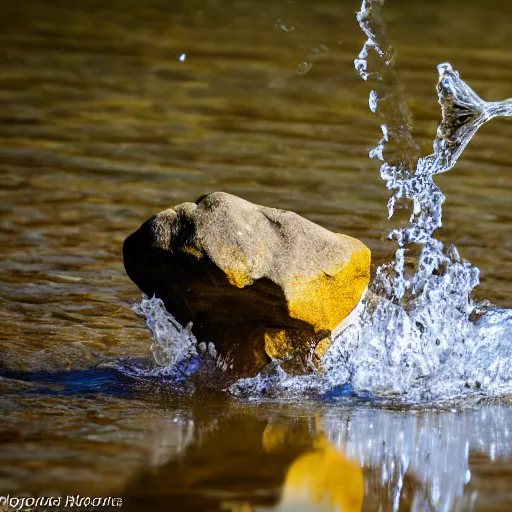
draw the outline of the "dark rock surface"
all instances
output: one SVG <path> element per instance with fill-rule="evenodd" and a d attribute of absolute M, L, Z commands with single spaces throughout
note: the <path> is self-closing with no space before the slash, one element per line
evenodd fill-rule
<path fill-rule="evenodd" d="M 273 357 L 292 360 L 287 364 L 290 371 L 301 372 L 310 370 L 329 346 L 331 332 L 356 306 L 368 284 L 370 271 L 370 251 L 364 244 L 348 236 L 333 233 L 291 212 L 256 205 L 226 193 L 216 192 L 200 198 L 196 203 L 185 203 L 157 214 L 126 239 L 123 247 L 124 265 L 129 276 L 145 294 L 161 298 L 169 311 L 184 325 L 193 321 L 193 332 L 199 341 L 213 342 L 218 352 L 229 360 L 236 374 L 245 376 L 257 374 Z"/>

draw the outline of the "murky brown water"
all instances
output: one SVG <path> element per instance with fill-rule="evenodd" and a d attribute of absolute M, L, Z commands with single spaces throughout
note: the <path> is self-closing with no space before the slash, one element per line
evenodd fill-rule
<path fill-rule="evenodd" d="M 372 249 L 376 265 L 395 250 L 385 235 L 395 226 L 386 220 L 388 194 L 379 177 L 378 163 L 366 157 L 380 136 L 378 121 L 367 109 L 368 89 L 351 64 L 365 39 L 355 21 L 356 1 L 152 0 L 0 1 L 0 147 L 1 209 L 0 316 L 1 320 L 0 385 L 0 493 L 45 494 L 53 492 L 125 496 L 125 510 L 307 510 L 313 510 L 313 500 L 303 497 L 303 508 L 286 500 L 308 487 L 347 510 L 356 510 L 363 496 L 363 510 L 392 510 L 398 487 L 401 510 L 432 510 L 459 506 L 458 510 L 512 510 L 512 469 L 511 406 L 504 404 L 462 412 L 397 412 L 353 405 L 304 404 L 300 406 L 234 404 L 223 397 L 192 399 L 127 381 L 111 370 L 84 371 L 119 359 L 148 357 L 150 335 L 129 307 L 140 295 L 122 270 L 121 243 L 145 219 L 164 208 L 220 189 L 255 202 L 295 211 L 328 228 L 361 238 Z M 390 36 L 397 49 L 397 66 L 410 99 L 417 139 L 424 154 L 429 154 L 439 115 L 435 90 L 437 63 L 449 60 L 485 100 L 500 100 L 512 95 L 511 12 L 506 1 L 388 1 L 385 12 Z M 481 129 L 454 170 L 436 179 L 447 197 L 441 238 L 452 241 L 483 274 L 477 296 L 512 308 L 511 122 L 496 120 Z M 356 448 L 365 443 L 381 443 L 379 450 Z M 402 444 L 416 439 L 419 452 Z M 384 434 L 372 438 L 368 425 Z M 57 371 L 56 377 L 32 372 Z M 406 478 L 399 484 L 400 464 Z"/>

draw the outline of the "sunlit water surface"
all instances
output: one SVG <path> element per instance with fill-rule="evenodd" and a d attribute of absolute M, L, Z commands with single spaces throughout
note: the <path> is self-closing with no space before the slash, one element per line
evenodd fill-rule
<path fill-rule="evenodd" d="M 360 80 L 352 65 L 365 39 L 355 19 L 358 2 L 147 1 L 51 2 L 26 0 L 0 3 L 0 148 L 2 260 L 0 266 L 2 336 L 0 394 L 0 494 L 47 495 L 51 493 L 124 496 L 124 510 L 161 510 L 179 503 L 179 510 L 340 510 L 510 510 L 512 506 L 512 408 L 507 401 L 480 405 L 477 392 L 470 402 L 399 408 L 341 387 L 314 400 L 263 402 L 200 392 L 209 382 L 173 382 L 112 368 L 138 368 L 150 359 L 151 334 L 130 307 L 141 295 L 123 272 L 120 250 L 123 239 L 151 215 L 164 208 L 220 189 L 259 203 L 295 211 L 324 226 L 362 239 L 372 250 L 375 267 L 392 256 L 396 247 L 385 235 L 400 224 L 400 214 L 388 222 L 386 206 L 389 194 L 380 179 L 377 162 L 366 157 L 380 136 L 379 120 L 368 110 L 369 85 Z M 512 97 L 512 63 L 509 33 L 512 16 L 506 2 L 448 1 L 387 2 L 384 18 L 397 53 L 396 67 L 410 102 L 420 154 L 429 154 L 440 114 L 435 90 L 437 64 L 448 60 L 486 101 Z M 512 189 L 510 177 L 512 125 L 501 119 L 481 128 L 453 171 L 435 178 L 446 197 L 440 240 L 452 242 L 482 273 L 474 296 L 505 308 L 512 308 Z"/>

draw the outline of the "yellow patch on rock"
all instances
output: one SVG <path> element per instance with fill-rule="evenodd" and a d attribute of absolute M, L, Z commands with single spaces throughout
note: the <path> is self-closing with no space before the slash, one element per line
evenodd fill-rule
<path fill-rule="evenodd" d="M 224 270 L 225 274 L 230 284 L 239 288 L 243 288 L 248 285 L 252 284 L 252 279 L 248 278 L 247 272 L 241 269 L 233 269 L 229 270 Z"/>
<path fill-rule="evenodd" d="M 194 258 L 200 259 L 204 256 L 203 255 L 200 250 L 191 246 L 184 246 L 182 249 L 182 251 L 190 255 L 196 257 Z"/>
<path fill-rule="evenodd" d="M 244 288 L 244 287 L 252 284 L 254 280 L 250 275 L 250 268 L 244 254 L 235 246 L 223 245 L 218 248 L 218 261 L 213 261 L 222 269 L 230 283 L 238 288 Z"/>
<path fill-rule="evenodd" d="M 330 337 L 326 337 L 321 340 L 317 345 L 314 350 L 314 354 L 319 361 L 323 356 L 324 356 L 331 344 L 331 339 Z"/>
<path fill-rule="evenodd" d="M 304 321 L 314 326 L 315 331 L 327 330 L 331 331 L 337 327 L 352 311 L 356 307 L 368 285 L 370 277 L 370 267 L 371 255 L 370 250 L 365 247 L 353 254 L 347 265 L 339 264 L 337 269 L 329 274 L 324 273 L 313 279 L 304 279 L 301 275 L 296 276 L 286 295 L 290 315 L 294 318 Z"/>
<path fill-rule="evenodd" d="M 293 355 L 294 351 L 294 342 L 290 339 L 288 331 L 284 329 L 267 329 L 264 334 L 265 346 L 265 351 L 267 355 L 273 359 L 284 359 Z"/>

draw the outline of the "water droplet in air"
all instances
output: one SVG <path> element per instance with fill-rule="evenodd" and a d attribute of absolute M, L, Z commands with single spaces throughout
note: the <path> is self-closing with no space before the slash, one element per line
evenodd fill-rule
<path fill-rule="evenodd" d="M 295 26 L 294 25 L 286 26 L 282 19 L 278 18 L 275 24 L 275 28 L 282 31 L 289 32 L 293 31 L 295 28 Z"/>
<path fill-rule="evenodd" d="M 179 60 L 180 62 L 184 62 L 186 60 L 187 56 L 184 52 L 183 54 L 180 55 Z"/>
<path fill-rule="evenodd" d="M 304 61 L 297 66 L 297 74 L 303 75 L 310 71 L 310 70 L 313 66 L 313 63 L 311 63 Z"/>
<path fill-rule="evenodd" d="M 378 101 L 378 96 L 377 91 L 373 90 L 370 92 L 369 99 L 369 104 L 370 110 L 374 113 L 376 112 Z"/>
<path fill-rule="evenodd" d="M 328 48 L 325 44 L 321 44 L 317 46 L 312 48 L 313 53 L 317 54 L 324 54 L 328 53 L 329 49 Z"/>

